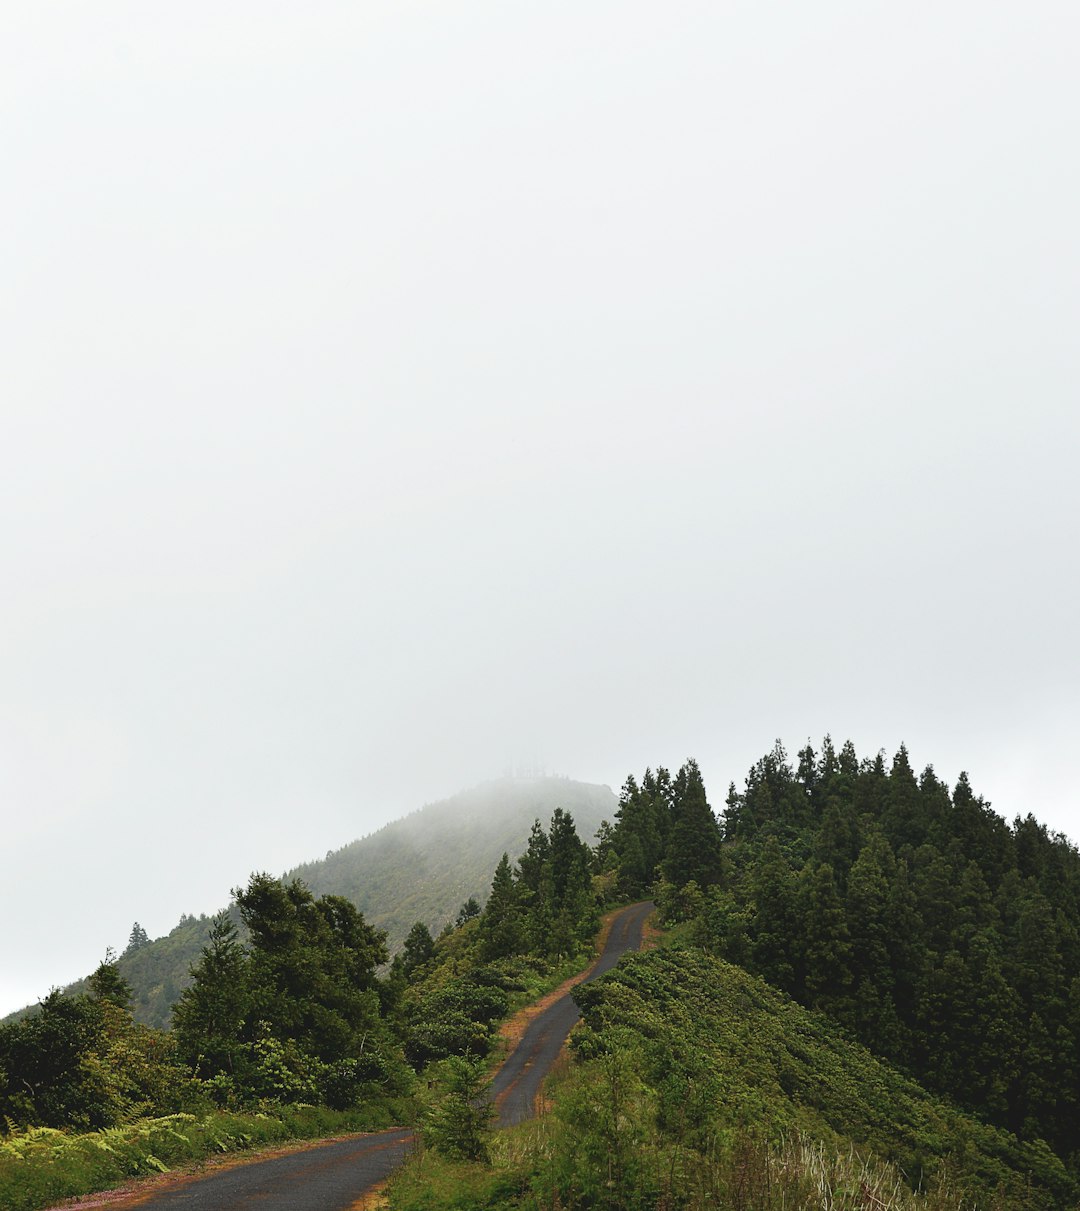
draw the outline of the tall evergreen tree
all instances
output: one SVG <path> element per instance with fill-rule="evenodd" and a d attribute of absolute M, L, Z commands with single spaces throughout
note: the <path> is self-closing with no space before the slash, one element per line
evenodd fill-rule
<path fill-rule="evenodd" d="M 519 888 L 515 880 L 508 856 L 504 853 L 494 874 L 491 891 L 481 919 L 480 928 L 483 951 L 487 959 L 496 959 L 523 952 L 525 944 L 525 923 Z"/>
<path fill-rule="evenodd" d="M 198 1076 L 205 1078 L 222 1074 L 235 1075 L 242 1066 L 245 1044 L 251 1040 L 245 1029 L 252 998 L 250 989 L 247 958 L 238 939 L 237 928 L 227 912 L 222 912 L 213 919 L 208 940 L 197 963 L 192 969 L 192 982 L 182 993 L 173 1011 L 173 1026 L 181 1055 Z"/>
<path fill-rule="evenodd" d="M 723 865 L 720 830 L 707 798 L 702 776 L 696 761 L 689 759 L 680 770 L 674 782 L 672 828 L 663 868 L 665 877 L 678 888 L 693 880 L 703 890 L 721 881 Z"/>
<path fill-rule="evenodd" d="M 411 928 L 403 945 L 402 958 L 402 967 L 406 977 L 411 976 L 414 971 L 428 961 L 433 956 L 435 947 L 434 940 L 426 924 L 418 920 Z"/>
<path fill-rule="evenodd" d="M 842 903 L 838 894 L 832 869 L 828 864 L 810 865 L 806 867 L 800 880 L 800 922 L 803 939 L 801 961 L 806 1000 L 810 1006 L 839 1017 L 846 1017 L 852 982 L 852 947 Z"/>

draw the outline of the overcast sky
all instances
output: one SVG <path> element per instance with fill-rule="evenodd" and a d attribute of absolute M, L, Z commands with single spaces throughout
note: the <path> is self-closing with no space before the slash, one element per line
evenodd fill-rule
<path fill-rule="evenodd" d="M 1029 812 L 1077 838 L 1080 287 L 1080 13 L 1074 3 L 644 3 L 634 0 L 171 4 L 10 0 L 0 8 L 0 796 L 2 811 L 0 1013 L 87 972 L 139 922 L 155 937 L 186 913 L 214 912 L 253 869 L 283 870 L 537 753 L 552 771 L 617 787 L 628 772 L 698 757 L 715 807 L 777 736 L 793 751 L 828 731 L 867 754 L 900 746 L 953 783 L 961 768 L 1005 816 Z"/>

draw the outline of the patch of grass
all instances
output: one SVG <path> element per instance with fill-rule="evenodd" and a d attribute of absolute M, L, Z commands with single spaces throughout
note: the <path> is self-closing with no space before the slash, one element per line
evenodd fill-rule
<path fill-rule="evenodd" d="M 316 1139 L 335 1134 L 380 1129 L 413 1114 L 405 1100 L 380 1102 L 348 1112 L 310 1106 L 286 1106 L 255 1114 L 216 1112 L 204 1115 L 180 1114 L 142 1121 L 97 1132 L 77 1134 L 43 1127 L 15 1133 L 0 1140 L 0 1206 L 7 1211 L 36 1211 L 66 1198 L 107 1189 L 131 1178 L 153 1174 L 219 1154 L 249 1150 L 293 1140 Z"/>
<path fill-rule="evenodd" d="M 445 1211 L 512 1211 L 521 1205 L 521 1199 L 529 1190 L 528 1172 L 516 1172 L 503 1165 L 495 1168 L 482 1164 L 449 1160 L 430 1150 L 420 1150 L 392 1177 L 386 1191 L 387 1200 L 394 1211 L 430 1211 L 433 1207 Z"/>

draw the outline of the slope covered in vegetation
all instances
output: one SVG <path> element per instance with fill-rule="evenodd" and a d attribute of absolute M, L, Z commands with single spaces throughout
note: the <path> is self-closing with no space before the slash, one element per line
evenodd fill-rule
<path fill-rule="evenodd" d="M 504 852 L 494 873 L 485 908 L 471 895 L 435 939 L 424 921 L 414 922 L 400 954 L 389 965 L 385 931 L 372 927 L 346 896 L 316 895 L 301 881 L 254 874 L 235 900 L 243 934 L 228 912 L 219 914 L 175 1008 L 173 1031 L 160 1030 L 134 1021 L 129 1006 L 132 992 L 114 960 L 101 963 L 82 994 L 51 993 L 36 1014 L 0 1026 L 0 1204 L 27 1207 L 137 1171 L 147 1135 L 138 1128 L 175 1134 L 177 1117 L 200 1122 L 217 1111 L 286 1119 L 288 1106 L 317 1106 L 361 1122 L 416 1120 L 415 1091 L 439 1084 L 439 1074 L 481 1081 L 481 1060 L 495 1041 L 497 1023 L 515 1006 L 543 994 L 583 964 L 610 881 L 594 877 L 590 847 L 579 837 L 572 814 L 556 807 L 547 828 L 535 819 L 516 868 Z M 448 1147 L 462 1146 L 453 1097 L 441 1129 L 434 1118 L 424 1126 Z M 133 1151 L 123 1164 L 116 1163 L 117 1143 L 131 1138 Z M 81 1132 L 70 1146 L 48 1132 Z M 88 1165 L 97 1151 L 112 1157 L 108 1164 Z M 146 1163 L 164 1165 L 156 1151 Z M 422 1082 L 415 1075 L 434 1064 Z"/>
<path fill-rule="evenodd" d="M 674 784 L 663 769 L 625 784 L 607 859 L 628 894 L 660 879 L 660 895 L 672 920 L 691 920 L 699 945 L 761 976 L 802 1003 L 832 1016 L 868 1048 L 984 1119 L 1028 1140 L 1043 1138 L 1069 1163 L 1080 1154 L 1080 855 L 1068 839 L 1050 833 L 1030 815 L 1009 824 L 977 796 L 963 773 L 951 792 L 928 765 L 917 777 L 903 745 L 889 766 L 881 754 L 860 760 L 849 742 L 837 752 L 827 736 L 818 754 L 807 744 L 794 767 L 779 744 L 751 768 L 742 793 L 731 787 L 720 823 L 707 808 L 697 812 L 690 827 L 675 821 L 670 809 Z"/>
<path fill-rule="evenodd" d="M 461 1205 L 452 1190 L 467 1190 L 472 1207 L 649 1209 L 877 1207 L 956 1210 L 961 1205 L 1044 1208 L 1071 1206 L 1076 1192 L 1061 1162 L 1042 1141 L 1025 1143 L 954 1108 L 854 1043 L 826 1016 L 809 1011 L 757 978 L 694 947 L 669 947 L 625 957 L 608 976 L 575 990 L 585 1021 L 574 1034 L 572 1068 L 555 1088 L 554 1111 L 546 1120 L 502 1137 L 492 1147 L 493 1166 L 451 1166 L 430 1155 L 413 1164 L 391 1187 L 391 1207 L 398 1211 Z"/>
<path fill-rule="evenodd" d="M 534 820 L 548 821 L 556 807 L 571 813 L 579 836 L 590 844 L 603 819 L 611 820 L 618 802 L 608 787 L 552 777 L 496 780 L 423 808 L 318 861 L 296 867 L 287 877 L 300 877 L 314 893 L 344 895 L 354 902 L 370 923 L 386 932 L 390 952 L 397 951 L 415 920 L 424 921 L 435 934 L 453 919 L 460 905 L 473 896 L 483 903 L 491 885 L 492 873 L 504 852 L 514 856 L 526 850 Z"/>
<path fill-rule="evenodd" d="M 1021 1142 L 939 1100 L 847 1038 L 825 1015 L 811 1013 L 759 979 L 698 949 L 663 949 L 644 956 L 628 956 L 601 985 L 581 987 L 576 994 L 587 1025 L 575 1042 L 584 1058 L 619 1052 L 632 1058 L 655 1121 L 656 1141 L 687 1147 L 704 1163 L 732 1128 L 756 1131 L 773 1140 L 796 1131 L 841 1152 L 851 1146 L 897 1165 L 913 1188 L 935 1188 L 946 1178 L 985 1201 L 994 1193 L 1014 1206 L 1060 1205 L 1076 1192 L 1061 1162 L 1041 1140 Z"/>
<path fill-rule="evenodd" d="M 611 820 L 618 801 L 608 787 L 559 778 L 497 779 L 424 807 L 315 861 L 301 864 L 285 875 L 285 880 L 300 879 L 316 896 L 337 895 L 349 899 L 371 925 L 385 932 L 390 954 L 399 950 L 414 922 L 422 920 L 435 934 L 453 919 L 460 905 L 473 896 L 482 904 L 490 886 L 492 873 L 503 851 L 515 856 L 526 848 L 534 819 L 547 820 L 557 806 L 572 813 L 581 837 L 590 842 L 603 819 Z M 190 982 L 189 972 L 209 937 L 211 918 L 185 915 L 169 934 L 151 942 L 137 924 L 118 963 L 119 971 L 132 988 L 134 1016 L 139 1023 L 164 1028 L 179 994 Z M 71 993 L 86 992 L 85 980 L 69 987 Z M 240 926 L 240 914 L 233 908 L 232 919 Z"/>

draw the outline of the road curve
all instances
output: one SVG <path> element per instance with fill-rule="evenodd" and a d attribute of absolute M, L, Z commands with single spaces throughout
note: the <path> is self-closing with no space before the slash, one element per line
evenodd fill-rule
<path fill-rule="evenodd" d="M 520 1042 L 494 1076 L 491 1089 L 497 1111 L 496 1124 L 500 1127 L 514 1125 L 534 1115 L 542 1082 L 551 1069 L 571 1029 L 581 1015 L 568 992 L 536 1016 L 527 1028 Z M 645 921 L 654 908 L 652 902 L 642 902 L 621 910 L 614 919 L 601 954 L 582 982 L 587 982 L 609 971 L 625 952 L 640 949 Z"/>
<path fill-rule="evenodd" d="M 371 1189 L 387 1179 L 409 1153 L 414 1137 L 409 1129 L 394 1129 L 336 1141 L 220 1169 L 205 1175 L 169 1178 L 140 1192 L 118 1196 L 106 1193 L 88 1197 L 79 1207 L 107 1207 L 112 1211 L 136 1206 L 151 1211 L 181 1211 L 186 1208 L 201 1211 L 357 1211 Z M 579 1014 L 568 992 L 535 1016 L 519 1043 L 495 1075 L 492 1085 L 499 1127 L 516 1124 L 534 1114 L 540 1086 L 555 1060 Z M 584 979 L 592 980 L 610 969 L 626 951 L 640 948 L 645 921 L 654 906 L 648 902 L 629 906 L 616 914 L 601 954 Z"/>

